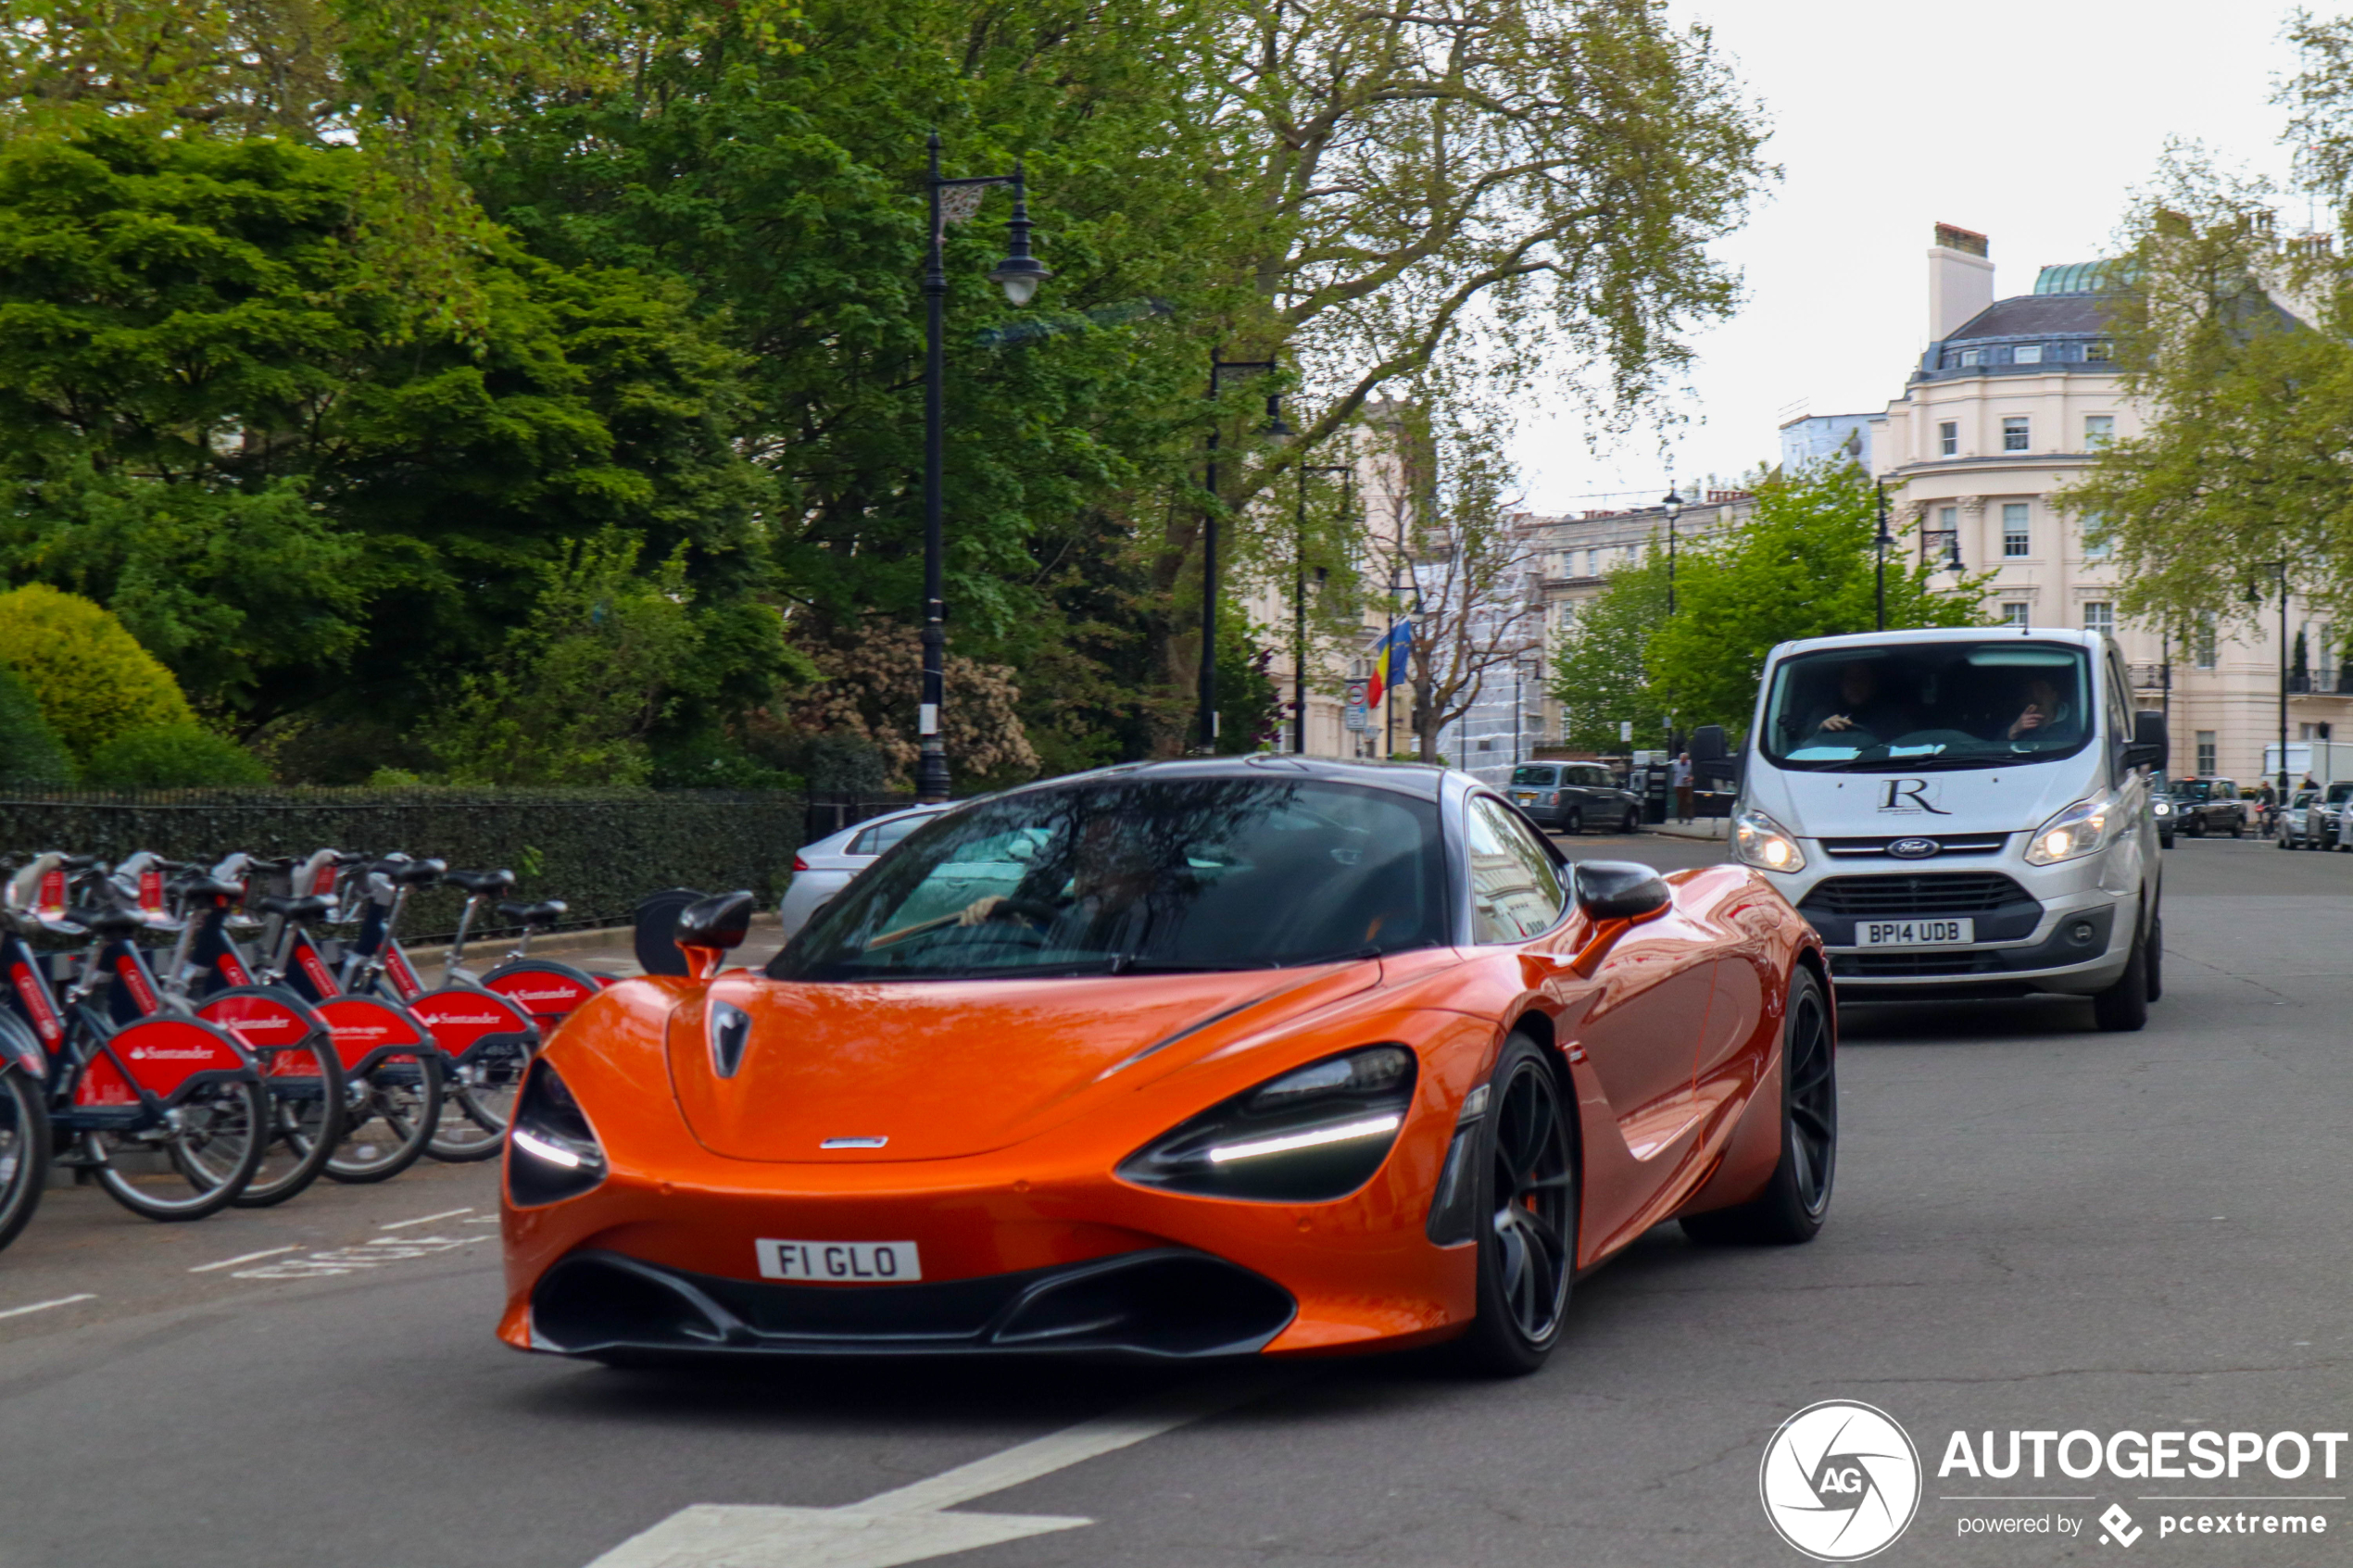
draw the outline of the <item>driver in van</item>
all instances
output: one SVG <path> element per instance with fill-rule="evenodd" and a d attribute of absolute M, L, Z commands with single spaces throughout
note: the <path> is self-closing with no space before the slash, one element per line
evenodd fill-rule
<path fill-rule="evenodd" d="M 2004 733 L 2004 738 L 2013 741 L 2042 738 L 2065 727 L 2072 718 L 2071 706 L 2063 699 L 2056 684 L 2046 677 L 2036 676 L 2029 679 L 2023 686 L 2021 709 Z"/>
<path fill-rule="evenodd" d="M 1876 660 L 1854 660 L 1840 667 L 1838 699 L 1817 709 L 1801 730 L 1805 735 L 1862 731 L 1886 741 L 1914 727 L 1904 705 L 1881 693 L 1880 670 Z"/>

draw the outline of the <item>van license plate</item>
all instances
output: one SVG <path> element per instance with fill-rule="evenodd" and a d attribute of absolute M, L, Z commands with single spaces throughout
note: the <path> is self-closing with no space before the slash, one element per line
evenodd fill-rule
<path fill-rule="evenodd" d="M 1973 919 L 1921 919 L 1895 921 L 1862 921 L 1857 922 L 1857 946 L 1903 947 L 1966 945 L 1974 942 Z"/>

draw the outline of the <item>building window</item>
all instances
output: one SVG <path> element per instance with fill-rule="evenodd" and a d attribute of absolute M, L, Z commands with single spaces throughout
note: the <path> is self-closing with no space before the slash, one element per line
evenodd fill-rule
<path fill-rule="evenodd" d="M 2031 364 L 2041 363 L 2043 357 L 2043 346 L 2039 345 L 2020 345 L 2013 349 L 2013 362 L 2019 364 Z"/>
<path fill-rule="evenodd" d="M 2106 562 L 2112 558 L 2112 544 L 2104 517 L 2097 513 L 2086 513 L 2079 520 L 2083 540 L 2082 558 L 2086 563 Z"/>
<path fill-rule="evenodd" d="M 2193 661 L 2196 668 L 2208 671 L 2217 667 L 2217 639 L 2215 623 L 2209 617 L 2192 629 L 2191 636 Z"/>
<path fill-rule="evenodd" d="M 2002 618 L 2001 624 L 2009 627 L 2024 628 L 2029 625 L 2030 606 L 2026 603 L 2007 602 L 2001 605 Z"/>
<path fill-rule="evenodd" d="M 2029 450 L 2030 421 L 2027 416 L 2008 416 L 2002 419 L 2002 432 L 2003 450 L 2007 452 L 2024 452 Z"/>
<path fill-rule="evenodd" d="M 1947 420 L 1939 422 L 1938 429 L 1939 455 L 1944 457 L 1957 456 L 1958 435 L 1958 422 Z"/>
<path fill-rule="evenodd" d="M 2004 503 L 2002 510 L 2003 540 L 2003 555 L 2010 558 L 2025 558 L 2030 555 L 2031 540 L 2028 515 L 2028 503 Z"/>
<path fill-rule="evenodd" d="M 2084 417 L 2084 446 L 2086 450 L 2096 451 L 2108 445 L 2113 439 L 2115 417 L 2109 414 L 2095 414 Z"/>
<path fill-rule="evenodd" d="M 2084 630 L 2114 635 L 2115 622 L 2112 603 L 2089 601 L 2082 606 Z"/>
<path fill-rule="evenodd" d="M 2197 731 L 2196 734 L 2196 770 L 2199 775 L 2209 775 L 2217 771 L 2217 733 L 2212 731 Z"/>
<path fill-rule="evenodd" d="M 1982 366 L 1985 362 L 1985 349 L 1964 349 L 1959 353 L 1958 361 L 1960 366 L 1966 368 Z"/>
<path fill-rule="evenodd" d="M 2084 351 L 2084 357 L 2087 361 L 2099 362 L 2107 362 L 2112 359 L 2112 345 L 2104 341 L 2095 341 L 2087 345 Z"/>
<path fill-rule="evenodd" d="M 1590 577 L 1597 576 L 1599 572 L 1599 553 L 1597 548 L 1588 548 L 1585 552 L 1585 576 Z"/>
<path fill-rule="evenodd" d="M 1957 511 L 1955 507 L 1941 507 L 1938 511 L 1938 529 L 1949 534 L 1957 532 Z"/>

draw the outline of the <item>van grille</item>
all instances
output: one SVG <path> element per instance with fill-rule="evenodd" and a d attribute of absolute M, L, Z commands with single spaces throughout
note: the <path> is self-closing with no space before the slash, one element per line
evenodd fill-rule
<path fill-rule="evenodd" d="M 1831 956 L 1833 978 L 1949 976 L 1995 972 L 2001 969 L 2001 960 L 1995 952 L 1962 950 L 1940 950 L 1838 953 Z"/>
<path fill-rule="evenodd" d="M 1990 912 L 2014 903 L 2033 901 L 2009 876 L 1994 873 L 1931 873 L 1928 874 L 1839 877 L 1828 879 L 1812 889 L 1799 907 L 1801 912 L 1833 916 L 1873 917 L 1940 916 Z"/>
<path fill-rule="evenodd" d="M 1978 834 L 1932 836 L 1940 855 L 1968 855 L 1999 853 L 2007 844 L 2008 834 Z M 1828 838 L 1820 841 L 1825 851 L 1831 857 L 1843 859 L 1885 857 L 1889 847 L 1913 834 L 1894 837 Z"/>

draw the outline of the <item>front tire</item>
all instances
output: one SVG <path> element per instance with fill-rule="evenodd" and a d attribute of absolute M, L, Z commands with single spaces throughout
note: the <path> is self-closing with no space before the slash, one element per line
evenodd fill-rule
<path fill-rule="evenodd" d="M 1637 835 L 1641 829 L 1640 811 L 1636 809 L 1629 808 L 1626 813 L 1623 824 L 1623 833 L 1628 835 Z"/>
<path fill-rule="evenodd" d="M 1566 813 L 1562 833 L 1567 835 L 1575 836 L 1582 834 L 1582 823 L 1581 809 L 1571 807 Z"/>
<path fill-rule="evenodd" d="M 1812 1241 L 1826 1219 L 1834 1180 L 1837 1140 L 1837 1099 L 1834 1022 L 1819 980 L 1802 966 L 1793 972 L 1785 1012 L 1782 1072 L 1781 1153 L 1771 1178 L 1757 1198 L 1737 1207 L 1684 1217 L 1680 1223 L 1693 1240 L 1709 1244 L 1792 1245 Z"/>
<path fill-rule="evenodd" d="M 114 1199 L 136 1214 L 162 1223 L 203 1219 L 233 1202 L 258 1173 L 271 1140 L 269 1097 L 258 1081 L 222 1081 L 200 1089 L 175 1107 L 167 1127 L 140 1134 L 84 1133 L 82 1140 L 83 1160 L 96 1183 Z M 112 1161 L 116 1150 L 163 1153 L 174 1174 L 135 1175 L 118 1168 Z M 185 1197 L 168 1196 L 182 1182 L 193 1190 Z"/>
<path fill-rule="evenodd" d="M 2231 836 L 2234 839 L 2244 838 L 2245 830 L 2245 820 L 2242 816 L 2233 819 L 2231 825 Z"/>
<path fill-rule="evenodd" d="M 2150 977 L 2148 932 L 2138 932 L 2126 968 L 2113 986 L 2094 996 L 2095 1016 L 2098 1029 L 2105 1032 L 2135 1032 L 2145 1027 L 2153 993 Z"/>
<path fill-rule="evenodd" d="M 1506 1042 L 1490 1083 L 1490 1105 L 1478 1134 L 1477 1317 L 1456 1349 L 1468 1369 L 1491 1376 L 1520 1376 L 1538 1371 L 1560 1338 L 1574 1272 L 1579 1206 L 1576 1159 L 1561 1083 L 1545 1051 L 1524 1035 L 1514 1034 Z"/>
<path fill-rule="evenodd" d="M 21 1232 L 38 1207 L 46 1184 L 52 1139 L 43 1085 L 16 1067 L 0 1068 L 0 1250 L 4 1248 Z"/>

